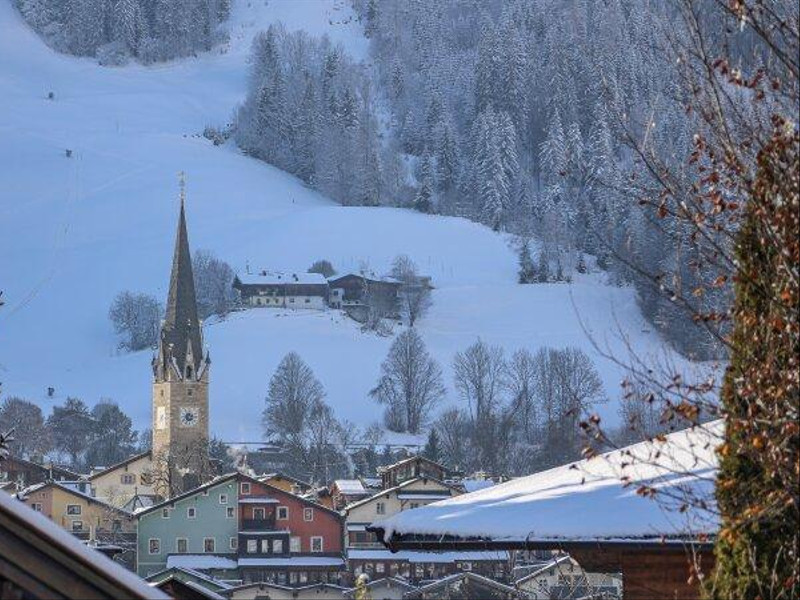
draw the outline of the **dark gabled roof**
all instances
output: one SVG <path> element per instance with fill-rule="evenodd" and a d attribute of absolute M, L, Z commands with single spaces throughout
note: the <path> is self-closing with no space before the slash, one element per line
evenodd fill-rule
<path fill-rule="evenodd" d="M 137 460 L 150 456 L 151 452 L 152 451 L 148 450 L 147 451 L 133 455 L 115 464 L 105 468 L 93 474 L 89 475 L 88 479 L 91 480 L 125 466 Z"/>
<path fill-rule="evenodd" d="M 187 349 L 190 345 L 195 364 L 199 364 L 203 354 L 200 324 L 197 311 L 196 296 L 186 222 L 184 204 L 182 200 L 179 216 L 165 317 L 161 332 L 160 349 L 161 359 L 166 366 L 170 354 L 174 358 L 181 373 L 185 372 Z"/>
<path fill-rule="evenodd" d="M 0 465 L 1 467 L 5 464 L 16 462 L 33 468 L 41 471 L 48 472 L 46 471 L 58 472 L 68 477 L 72 480 L 80 480 L 82 475 L 60 466 L 54 465 L 49 467 L 21 457 L 9 455 Z M 0 471 L 5 469 L 0 468 Z"/>
<path fill-rule="evenodd" d="M 19 589 L 25 592 L 25 597 L 40 598 L 64 598 L 145 599 L 167 599 L 166 595 L 149 585 L 133 573 L 96 551 L 84 545 L 81 541 L 49 519 L 8 495 L 0 494 L 0 538 L 3 542 L 0 546 L 0 570 L 3 578 L 11 582 L 11 590 Z"/>

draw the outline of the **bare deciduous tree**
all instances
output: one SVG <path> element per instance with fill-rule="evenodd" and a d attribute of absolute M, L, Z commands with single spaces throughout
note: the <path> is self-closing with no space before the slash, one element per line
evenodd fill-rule
<path fill-rule="evenodd" d="M 400 333 L 393 343 L 381 367 L 381 376 L 377 385 L 369 394 L 378 401 L 387 406 L 387 427 L 396 431 L 408 431 L 412 433 L 419 433 L 426 422 L 431 409 L 443 397 L 445 390 L 442 380 L 441 368 L 429 354 L 420 335 L 413 328 Z"/>
<path fill-rule="evenodd" d="M 234 271 L 228 264 L 215 256 L 211 251 L 200 249 L 193 253 L 192 262 L 199 317 L 204 319 L 212 315 L 224 316 L 234 308 L 237 300 L 236 293 L 232 286 L 234 278 Z"/>
<path fill-rule="evenodd" d="M 120 343 L 120 347 L 129 351 L 136 351 L 148 348 L 153 348 L 157 344 L 161 318 L 163 310 L 157 299 L 150 295 L 126 291 L 122 291 L 115 297 L 109 310 L 109 317 L 117 334 L 123 335 L 124 339 Z"/>
<path fill-rule="evenodd" d="M 270 381 L 266 407 L 263 414 L 263 425 L 267 434 L 290 439 L 295 443 L 299 442 L 311 410 L 325 398 L 324 389 L 310 368 L 296 352 L 290 352 L 282 360 Z"/>

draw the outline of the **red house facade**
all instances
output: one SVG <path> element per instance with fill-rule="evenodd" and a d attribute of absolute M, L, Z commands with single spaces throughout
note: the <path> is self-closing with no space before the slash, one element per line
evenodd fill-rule
<path fill-rule="evenodd" d="M 239 488 L 238 566 L 244 583 L 268 582 L 286 585 L 301 585 L 318 582 L 339 583 L 344 575 L 345 564 L 343 546 L 343 519 L 340 514 L 321 505 L 257 480 L 240 476 Z"/>

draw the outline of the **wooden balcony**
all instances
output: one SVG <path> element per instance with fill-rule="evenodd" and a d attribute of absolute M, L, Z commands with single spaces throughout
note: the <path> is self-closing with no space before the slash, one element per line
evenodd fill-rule
<path fill-rule="evenodd" d="M 240 531 L 272 531 L 276 530 L 276 520 L 273 518 L 266 518 L 262 519 L 242 519 L 240 523 Z"/>

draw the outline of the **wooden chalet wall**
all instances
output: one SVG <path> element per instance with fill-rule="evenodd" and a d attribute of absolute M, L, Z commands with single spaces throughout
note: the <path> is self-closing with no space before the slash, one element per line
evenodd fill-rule
<path fill-rule="evenodd" d="M 585 570 L 611 572 L 623 572 L 623 600 L 695 600 L 701 597 L 699 582 L 696 576 L 692 577 L 694 569 L 688 548 L 678 547 L 643 549 L 638 548 L 605 550 L 601 549 L 569 549 L 570 553 Z M 696 557 L 704 573 L 709 573 L 714 567 L 713 551 L 702 551 Z"/>

